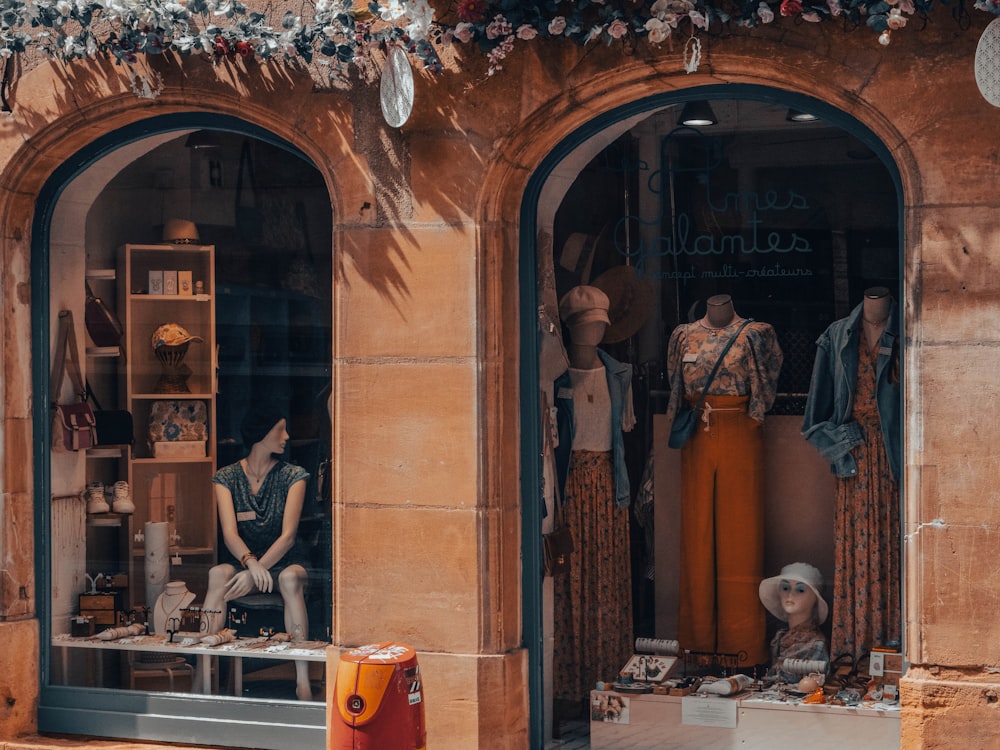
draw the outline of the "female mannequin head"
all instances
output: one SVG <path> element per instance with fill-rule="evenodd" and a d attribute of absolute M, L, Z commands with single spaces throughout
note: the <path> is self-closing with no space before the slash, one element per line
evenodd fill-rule
<path fill-rule="evenodd" d="M 822 577 L 818 569 L 806 563 L 794 563 L 783 567 L 779 575 L 763 580 L 759 587 L 760 600 L 775 617 L 788 623 L 790 627 L 810 623 L 818 625 L 824 622 L 828 613 L 828 606 L 818 591 L 822 584 Z"/>

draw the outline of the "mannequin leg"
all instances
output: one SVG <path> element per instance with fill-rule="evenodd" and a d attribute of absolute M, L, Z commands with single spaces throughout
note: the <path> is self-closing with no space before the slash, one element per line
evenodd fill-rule
<path fill-rule="evenodd" d="M 294 641 L 307 640 L 309 633 L 308 616 L 305 601 L 305 589 L 308 578 L 304 567 L 296 564 L 282 570 L 278 578 L 278 587 L 284 601 L 284 617 L 286 630 Z M 296 677 L 296 695 L 301 700 L 312 700 L 312 693 L 308 671 L 308 661 L 295 661 Z"/>
<path fill-rule="evenodd" d="M 224 598 L 225 587 L 235 574 L 235 570 L 232 565 L 224 563 L 215 566 L 210 570 L 207 590 L 202 613 L 200 628 L 202 635 L 216 633 L 223 629 L 226 621 L 226 602 Z M 202 671 L 208 660 L 199 658 L 197 664 L 194 684 L 198 686 L 202 685 L 204 677 Z"/>
<path fill-rule="evenodd" d="M 218 633 L 225 626 L 226 608 L 226 602 L 224 596 L 225 588 L 236 572 L 235 568 L 230 564 L 224 563 L 215 566 L 210 570 L 207 590 L 203 608 L 201 627 L 202 634 Z"/>

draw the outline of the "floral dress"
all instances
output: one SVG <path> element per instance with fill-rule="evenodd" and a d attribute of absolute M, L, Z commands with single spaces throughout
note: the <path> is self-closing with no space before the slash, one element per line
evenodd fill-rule
<path fill-rule="evenodd" d="M 857 660 L 873 648 L 899 644 L 901 636 L 900 507 L 899 493 L 886 453 L 876 398 L 876 375 L 877 351 L 865 346 L 862 338 L 852 416 L 862 430 L 864 442 L 851 450 L 858 467 L 857 476 L 837 479 L 834 534 L 835 542 L 833 610 L 831 652 L 834 658 L 847 654 Z"/>

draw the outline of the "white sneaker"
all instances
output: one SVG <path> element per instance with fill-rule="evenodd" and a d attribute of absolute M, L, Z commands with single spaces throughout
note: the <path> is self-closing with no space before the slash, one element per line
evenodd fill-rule
<path fill-rule="evenodd" d="M 130 514 L 135 511 L 135 506 L 132 500 L 129 486 L 126 481 L 119 481 L 114 484 L 113 495 L 114 498 L 112 508 L 115 513 Z"/>
<path fill-rule="evenodd" d="M 87 501 L 87 514 L 107 513 L 111 510 L 105 495 L 103 482 L 93 482 L 86 485 L 84 496 Z"/>

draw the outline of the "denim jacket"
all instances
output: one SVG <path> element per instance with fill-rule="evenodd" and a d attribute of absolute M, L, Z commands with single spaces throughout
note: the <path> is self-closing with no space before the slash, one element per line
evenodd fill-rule
<path fill-rule="evenodd" d="M 598 348 L 597 353 L 605 368 L 611 404 L 611 423 L 615 484 L 615 497 L 618 507 L 629 506 L 631 499 L 630 487 L 625 455 L 622 422 L 626 399 L 629 395 L 632 375 L 632 366 L 617 361 Z M 558 478 L 560 489 L 564 491 L 575 430 L 574 409 L 572 395 L 572 385 L 568 370 L 555 381 L 555 401 L 557 416 L 559 443 L 555 450 Z"/>
<path fill-rule="evenodd" d="M 846 318 L 833 322 L 817 341 L 817 350 L 801 434 L 830 462 L 832 473 L 839 477 L 851 477 L 857 475 L 857 464 L 850 451 L 864 441 L 859 425 L 851 419 L 856 382 L 861 334 L 859 323 L 863 308 L 862 302 Z M 876 370 L 876 399 L 887 456 L 894 479 L 899 481 L 901 465 L 899 384 L 890 382 L 893 356 L 899 334 L 898 312 L 894 301 L 887 324 L 879 342 Z"/>

